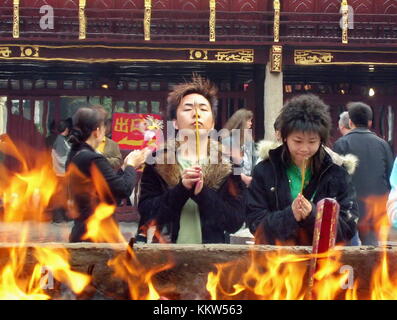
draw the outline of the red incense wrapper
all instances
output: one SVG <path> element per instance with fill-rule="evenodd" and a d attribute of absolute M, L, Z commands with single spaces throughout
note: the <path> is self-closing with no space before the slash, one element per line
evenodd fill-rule
<path fill-rule="evenodd" d="M 335 199 L 330 198 L 326 198 L 321 200 L 317 204 L 317 212 L 315 225 L 313 239 L 312 251 L 313 255 L 321 254 L 325 253 L 331 249 L 335 246 L 336 237 L 337 233 L 337 225 L 339 214 L 340 207 L 338 203 Z M 318 267 L 317 262 L 318 257 L 313 257 L 310 262 L 309 279 L 309 298 L 311 298 L 311 289 L 314 283 L 314 275 L 316 272 Z"/>

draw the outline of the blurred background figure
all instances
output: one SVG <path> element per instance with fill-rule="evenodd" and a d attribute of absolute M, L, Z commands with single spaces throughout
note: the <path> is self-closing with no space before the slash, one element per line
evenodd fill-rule
<path fill-rule="evenodd" d="M 342 135 L 343 136 L 336 141 L 336 142 L 351 131 L 349 114 L 348 111 L 344 111 L 339 115 L 338 128 Z M 359 237 L 359 235 L 358 230 L 351 240 L 349 245 L 354 246 L 360 246 L 362 243 Z"/>
<path fill-rule="evenodd" d="M 390 223 L 395 231 L 397 228 L 397 157 L 394 162 L 394 164 L 390 178 L 391 189 L 392 188 L 388 198 L 387 207 L 387 211 Z"/>
<path fill-rule="evenodd" d="M 338 123 L 339 131 L 341 132 L 342 136 L 344 136 L 351 131 L 351 129 L 349 123 L 350 119 L 349 116 L 348 111 L 345 111 L 340 114 Z"/>
<path fill-rule="evenodd" d="M 111 139 L 111 128 L 112 120 L 107 118 L 105 125 L 106 129 L 105 135 L 99 145 L 96 149 L 96 151 L 102 154 L 109 162 L 115 171 L 118 171 L 121 167 L 123 161 L 119 146 L 116 142 Z M 92 107 L 96 109 L 96 106 Z"/>
<path fill-rule="evenodd" d="M 67 196 L 67 191 L 65 177 L 66 163 L 70 150 L 70 145 L 68 141 L 68 137 L 72 124 L 71 118 L 59 121 L 56 127 L 57 131 L 57 135 L 51 149 L 51 153 L 53 168 L 57 177 L 58 184 L 57 185 L 57 189 L 50 201 L 49 211 L 51 212 L 53 222 L 60 223 L 68 220 L 67 211 L 67 204 L 66 200 Z"/>
<path fill-rule="evenodd" d="M 230 154 L 234 163 L 241 166 L 241 178 L 247 186 L 251 183 L 252 177 L 251 177 L 253 168 L 256 162 L 255 145 L 252 135 L 253 115 L 252 111 L 245 109 L 240 109 L 235 112 L 225 124 L 224 129 L 228 130 L 230 135 L 223 138 L 222 143 L 226 150 L 230 150 Z M 232 130 L 236 130 L 234 134 Z"/>
<path fill-rule="evenodd" d="M 57 126 L 55 120 L 50 121 L 49 130 L 50 134 L 45 138 L 45 144 L 47 149 L 51 151 L 52 148 L 56 138 L 57 138 L 58 134 Z"/>
<path fill-rule="evenodd" d="M 377 197 L 383 204 L 379 206 L 386 209 L 386 200 L 391 188 L 389 179 L 393 165 L 393 155 L 389 144 L 369 129 L 372 125 L 373 113 L 371 107 L 362 102 L 352 102 L 347 105 L 348 114 L 350 119 L 349 124 L 352 130 L 336 141 L 334 145 L 334 151 L 342 155 L 351 154 L 355 155 L 359 161 L 358 166 L 352 177 L 352 181 L 357 193 L 357 197 L 360 217 L 358 227 L 359 235 L 363 245 L 378 245 L 379 235 L 379 222 L 386 213 L 385 209 L 381 212 L 376 212 L 370 208 L 374 206 L 367 201 L 371 197 Z"/>

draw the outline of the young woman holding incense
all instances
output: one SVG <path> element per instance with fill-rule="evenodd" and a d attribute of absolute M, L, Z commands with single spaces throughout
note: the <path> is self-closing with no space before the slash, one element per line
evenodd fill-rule
<path fill-rule="evenodd" d="M 153 242 L 168 242 L 184 244 L 215 243 L 227 243 L 227 233 L 236 232 L 243 224 L 245 217 L 244 212 L 245 206 L 243 194 L 244 186 L 239 175 L 234 175 L 231 161 L 223 156 L 220 143 L 210 139 L 210 132 L 214 127 L 216 117 L 217 99 L 217 89 L 213 84 L 199 76 L 194 76 L 191 82 L 176 85 L 169 95 L 167 102 L 168 119 L 173 121 L 175 129 L 178 131 L 176 140 L 169 139 L 164 147 L 160 148 L 153 156 L 154 163 L 145 166 L 141 182 L 141 190 L 138 208 L 141 218 L 136 241 L 151 241 L 147 237 L 148 227 L 155 226 Z"/>
<path fill-rule="evenodd" d="M 340 210 L 337 233 L 337 243 L 346 242 L 352 238 L 356 231 L 358 215 L 355 193 L 348 174 L 345 168 L 334 163 L 323 147 L 328 141 L 331 125 L 331 120 L 327 105 L 315 95 L 302 95 L 292 99 L 285 104 L 278 118 L 282 142 L 281 146 L 269 152 L 269 158 L 260 162 L 254 169 L 252 183 L 248 189 L 247 210 L 247 220 L 250 230 L 255 236 L 256 243 L 267 244 L 296 245 L 312 245 L 314 227 L 316 216 L 316 203 L 323 198 L 333 198 L 337 200 L 340 206 Z"/>
<path fill-rule="evenodd" d="M 132 152 L 126 157 L 122 166 L 122 174 L 117 174 L 107 159 L 95 150 L 103 139 L 106 131 L 105 124 L 107 113 L 102 106 L 93 106 L 88 108 L 81 108 L 77 110 L 73 117 L 73 127 L 71 131 L 70 141 L 72 147 L 66 164 L 68 171 L 66 177 L 68 185 L 69 201 L 69 209 L 74 221 L 73 227 L 69 238 L 70 242 L 90 241 L 90 239 L 83 238 L 87 231 L 87 222 L 90 216 L 94 213 L 97 206 L 100 202 L 116 205 L 118 200 L 129 197 L 138 180 L 136 170 L 141 167 L 144 163 L 149 150 L 142 150 L 138 152 Z"/>

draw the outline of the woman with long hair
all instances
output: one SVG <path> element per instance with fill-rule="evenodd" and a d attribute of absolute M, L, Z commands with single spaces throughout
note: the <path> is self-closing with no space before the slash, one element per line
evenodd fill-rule
<path fill-rule="evenodd" d="M 222 143 L 227 151 L 229 151 L 234 163 L 235 163 L 241 166 L 241 178 L 248 187 L 252 179 L 252 171 L 256 161 L 254 146 L 255 146 L 252 136 L 252 130 L 253 112 L 244 108 L 236 111 L 225 124 L 223 129 L 227 129 L 228 136 L 223 136 Z"/>

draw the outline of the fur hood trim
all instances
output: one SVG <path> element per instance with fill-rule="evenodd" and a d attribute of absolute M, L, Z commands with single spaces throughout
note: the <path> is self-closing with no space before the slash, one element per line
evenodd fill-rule
<path fill-rule="evenodd" d="M 333 151 L 329 147 L 323 146 L 325 150 L 330 156 L 333 162 L 339 166 L 343 166 L 347 170 L 350 175 L 352 175 L 357 167 L 359 162 L 358 158 L 352 154 L 341 155 Z M 257 145 L 257 152 L 259 161 L 269 159 L 269 150 L 275 149 L 281 145 L 281 143 L 267 140 L 261 140 Z"/>
<path fill-rule="evenodd" d="M 210 155 L 214 155 L 217 157 L 217 161 L 210 161 L 212 162 L 216 162 L 215 164 L 209 163 L 202 166 L 204 178 L 204 185 L 210 188 L 219 189 L 226 178 L 232 171 L 232 164 L 228 156 L 227 158 L 222 150 L 222 145 L 216 141 L 210 140 L 208 147 L 208 151 Z M 177 163 L 167 164 L 156 164 L 153 166 L 158 173 L 171 188 L 175 186 L 181 181 L 181 173 L 179 165 Z M 156 154 L 163 153 L 163 159 L 176 159 L 176 152 L 179 151 L 180 143 L 174 140 L 168 142 L 164 147 L 157 152 Z"/>

